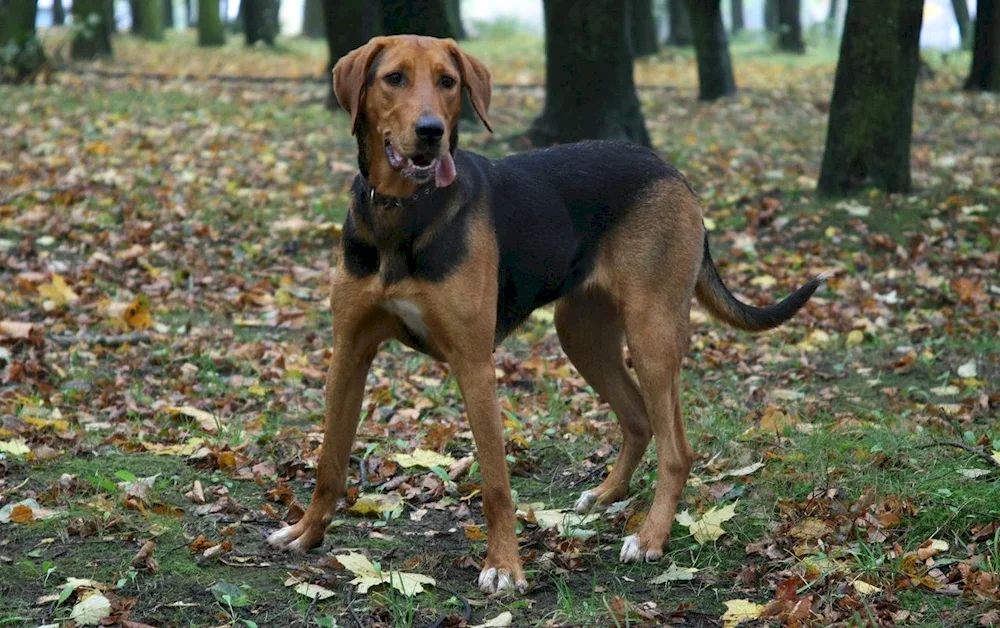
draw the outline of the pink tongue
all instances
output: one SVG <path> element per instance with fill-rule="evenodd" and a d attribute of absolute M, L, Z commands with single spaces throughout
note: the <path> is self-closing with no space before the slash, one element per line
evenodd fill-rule
<path fill-rule="evenodd" d="M 456 171 L 454 162 L 451 153 L 447 152 L 440 157 L 435 169 L 435 183 L 438 188 L 443 188 L 449 186 L 454 180 L 456 176 Z"/>

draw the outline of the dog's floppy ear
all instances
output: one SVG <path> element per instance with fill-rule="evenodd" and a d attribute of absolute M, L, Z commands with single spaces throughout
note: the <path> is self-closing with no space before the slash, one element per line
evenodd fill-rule
<path fill-rule="evenodd" d="M 488 119 L 488 112 L 491 99 L 491 79 L 489 70 L 482 62 L 459 49 L 454 40 L 448 39 L 448 44 L 454 57 L 458 63 L 462 82 L 470 97 L 471 102 L 476 113 L 488 130 L 493 131 Z"/>
<path fill-rule="evenodd" d="M 339 103 L 351 116 L 351 131 L 352 135 L 356 134 L 359 115 L 363 105 L 362 99 L 366 86 L 368 73 L 372 63 L 376 57 L 387 45 L 385 38 L 375 37 L 364 45 L 352 51 L 338 60 L 333 70 L 334 92 Z"/>

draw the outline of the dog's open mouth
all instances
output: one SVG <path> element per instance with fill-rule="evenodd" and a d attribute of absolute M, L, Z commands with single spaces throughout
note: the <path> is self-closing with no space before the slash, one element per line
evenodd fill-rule
<path fill-rule="evenodd" d="M 433 178 L 437 187 L 446 187 L 452 183 L 456 175 L 455 166 L 451 153 L 447 152 L 440 156 L 427 153 L 419 153 L 410 157 L 404 157 L 396 148 L 389 139 L 385 139 L 385 152 L 389 165 L 406 177 L 420 183 L 426 183 Z"/>

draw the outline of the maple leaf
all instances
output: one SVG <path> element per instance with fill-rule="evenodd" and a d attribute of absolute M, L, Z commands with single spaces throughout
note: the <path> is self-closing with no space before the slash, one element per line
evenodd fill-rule
<path fill-rule="evenodd" d="M 99 625 L 104 618 L 109 616 L 111 612 L 111 604 L 107 597 L 100 593 L 95 591 L 78 602 L 73 608 L 71 612 L 71 618 L 79 625 Z"/>
<path fill-rule="evenodd" d="M 718 539 L 726 533 L 721 524 L 733 518 L 735 514 L 737 502 L 722 507 L 714 507 L 705 512 L 700 518 L 696 519 L 685 510 L 675 516 L 676 521 L 683 526 L 688 527 L 696 542 L 701 544 Z"/>
<path fill-rule="evenodd" d="M 672 563 L 668 569 L 664 572 L 650 581 L 651 584 L 665 584 L 676 581 L 689 581 L 694 579 L 694 575 L 700 570 L 693 567 L 679 567 L 676 563 Z"/>
<path fill-rule="evenodd" d="M 27 446 L 26 441 L 22 438 L 21 438 L 4 441 L 0 441 L 0 453 L 5 453 L 13 456 L 22 457 L 30 453 L 31 449 Z"/>
<path fill-rule="evenodd" d="M 335 592 L 318 585 L 306 583 L 299 583 L 294 586 L 294 590 L 300 594 L 311 599 L 323 600 L 334 596 Z"/>
<path fill-rule="evenodd" d="M 585 529 L 585 527 L 599 518 L 597 514 L 580 515 L 573 511 L 562 509 L 542 509 L 543 503 L 534 503 L 522 506 L 517 510 L 517 514 L 529 522 L 548 529 L 556 529 L 560 535 L 584 539 L 594 536 L 597 531 Z"/>
<path fill-rule="evenodd" d="M 362 554 L 352 552 L 348 554 L 334 556 L 337 561 L 356 576 L 350 583 L 357 586 L 358 593 L 367 593 L 371 587 L 387 583 L 404 595 L 412 596 L 423 591 L 425 585 L 435 586 L 436 582 L 434 578 L 420 574 L 397 571 L 383 571 Z"/>
<path fill-rule="evenodd" d="M 415 449 L 412 454 L 401 453 L 393 454 L 392 459 L 397 463 L 406 468 L 417 466 L 422 466 L 427 468 L 431 468 L 435 466 L 444 467 L 448 467 L 458 461 L 452 457 L 429 450 L 421 449 Z"/>
<path fill-rule="evenodd" d="M 39 285 L 37 289 L 40 295 L 44 298 L 52 302 L 56 307 L 73 303 L 79 299 L 79 296 L 70 288 L 61 275 L 53 272 L 51 283 Z"/>
<path fill-rule="evenodd" d="M 389 519 L 397 518 L 403 513 L 403 502 L 402 497 L 396 493 L 381 494 L 373 493 L 371 494 L 362 494 L 349 509 L 351 512 L 355 512 L 362 515 L 369 515 L 384 516 Z"/>

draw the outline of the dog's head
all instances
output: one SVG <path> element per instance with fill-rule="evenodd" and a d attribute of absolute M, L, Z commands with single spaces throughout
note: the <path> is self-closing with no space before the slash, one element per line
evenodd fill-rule
<path fill-rule="evenodd" d="M 460 50 L 454 40 L 410 35 L 377 37 L 338 60 L 333 70 L 334 90 L 339 103 L 351 116 L 352 134 L 365 133 L 367 142 L 370 176 L 380 179 L 396 174 L 415 184 L 423 184 L 433 179 L 438 187 L 448 187 L 457 175 L 452 157 L 462 102 L 462 89 L 467 90 L 474 109 L 486 127 L 492 131 L 487 117 L 491 94 L 490 74 L 484 64 Z"/>

